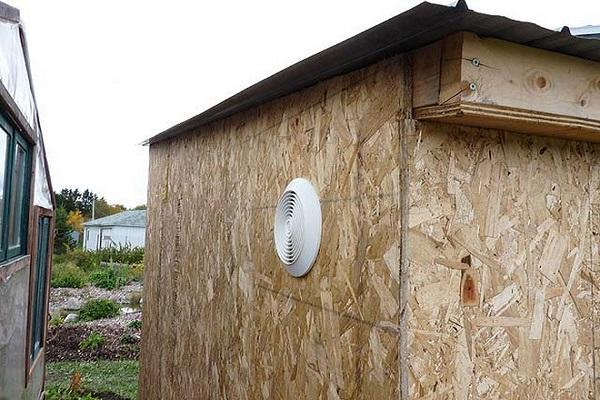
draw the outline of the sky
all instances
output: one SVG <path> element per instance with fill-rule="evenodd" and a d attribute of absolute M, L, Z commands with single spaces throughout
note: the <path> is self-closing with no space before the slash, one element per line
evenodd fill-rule
<path fill-rule="evenodd" d="M 34 84 L 54 189 L 71 188 L 89 189 L 111 202 L 131 207 L 146 203 L 148 147 L 140 144 L 146 139 L 204 110 L 260 80 L 298 61 L 421 3 L 417 1 L 361 0 L 246 1 L 118 0 L 89 1 L 81 0 L 2 0 L 20 9 L 27 36 Z M 481 12 L 504 15 L 514 19 L 533 22 L 552 29 L 564 26 L 600 25 L 600 2 L 593 0 L 550 1 L 468 0 L 469 8 Z"/>

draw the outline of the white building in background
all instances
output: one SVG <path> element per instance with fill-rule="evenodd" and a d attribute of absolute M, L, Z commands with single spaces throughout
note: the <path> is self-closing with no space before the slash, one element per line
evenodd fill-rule
<path fill-rule="evenodd" d="M 146 210 L 135 210 L 133 211 L 126 211 L 116 214 L 86 222 L 84 225 L 83 248 L 87 250 L 98 250 L 103 248 L 124 246 L 139 247 L 144 247 L 145 240 L 146 218 Z"/>

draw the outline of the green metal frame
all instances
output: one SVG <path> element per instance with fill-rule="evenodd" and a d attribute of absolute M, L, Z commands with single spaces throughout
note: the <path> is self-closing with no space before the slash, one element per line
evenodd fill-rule
<path fill-rule="evenodd" d="M 30 192 L 29 190 L 31 177 L 31 166 L 32 162 L 31 151 L 32 147 L 4 115 L 0 114 L 0 125 L 8 134 L 5 157 L 4 186 L 3 202 L 1 211 L 3 217 L 2 219 L 0 247 L 0 262 L 4 262 L 10 259 L 26 254 L 27 248 L 27 241 Z M 8 236 L 11 212 L 11 197 L 13 190 L 19 190 L 19 188 L 13 188 L 12 183 L 15 153 L 18 145 L 25 151 L 25 160 L 23 186 L 20 189 L 23 195 L 19 203 L 20 211 L 20 238 L 19 245 L 9 248 L 8 243 Z"/>
<path fill-rule="evenodd" d="M 35 269 L 35 284 L 32 305 L 33 312 L 32 317 L 31 350 L 30 357 L 33 361 L 43 346 L 44 314 L 44 307 L 46 300 L 46 278 L 48 267 L 48 259 L 50 232 L 50 217 L 44 216 L 38 217 L 37 245 Z"/>

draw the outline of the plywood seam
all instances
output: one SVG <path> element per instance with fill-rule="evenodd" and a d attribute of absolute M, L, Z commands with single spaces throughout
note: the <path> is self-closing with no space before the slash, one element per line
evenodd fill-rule
<path fill-rule="evenodd" d="M 408 202 L 409 196 L 408 149 L 407 132 L 410 128 L 414 128 L 414 122 L 412 118 L 412 108 L 413 100 L 412 95 L 413 87 L 412 62 L 410 54 L 403 57 L 403 73 L 402 77 L 404 90 L 400 99 L 398 121 L 398 129 L 400 145 L 399 152 L 399 175 L 400 189 L 399 204 L 400 208 L 399 263 L 399 291 L 398 295 L 399 307 L 399 325 L 401 330 L 399 344 L 399 360 L 398 383 L 400 387 L 397 393 L 400 399 L 408 400 L 408 340 L 407 336 L 408 330 L 408 317 L 407 313 L 409 285 L 408 246 L 408 227 L 409 223 Z"/>
<path fill-rule="evenodd" d="M 593 380 L 591 386 L 591 391 L 592 389 L 594 399 L 598 398 L 597 387 L 596 383 L 599 378 L 597 375 L 596 354 L 597 349 L 596 338 L 596 319 L 594 303 L 596 302 L 595 296 L 597 296 L 594 289 L 594 263 L 593 238 L 594 220 L 593 222 L 594 214 L 593 208 L 594 204 L 593 191 L 594 191 L 593 184 L 593 174 L 594 164 L 592 161 L 589 166 L 588 180 L 589 214 L 588 220 L 589 228 L 590 269 L 592 278 L 589 283 L 590 287 L 592 309 L 591 314 L 591 327 L 592 349 L 592 376 Z"/>

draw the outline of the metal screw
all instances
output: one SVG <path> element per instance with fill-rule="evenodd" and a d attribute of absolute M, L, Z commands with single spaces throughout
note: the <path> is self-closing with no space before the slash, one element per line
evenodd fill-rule
<path fill-rule="evenodd" d="M 474 58 L 471 60 L 472 64 L 476 67 L 479 67 L 480 65 L 480 60 L 478 58 Z"/>
<path fill-rule="evenodd" d="M 469 85 L 469 89 L 472 91 L 476 91 L 477 87 L 476 83 L 470 83 Z"/>

